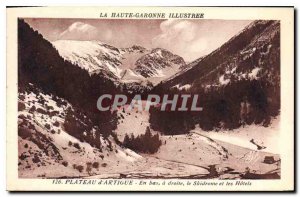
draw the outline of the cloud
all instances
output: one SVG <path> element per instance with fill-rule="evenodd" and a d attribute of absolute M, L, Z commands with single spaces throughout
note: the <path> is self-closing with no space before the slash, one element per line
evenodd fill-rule
<path fill-rule="evenodd" d="M 184 57 L 188 61 L 198 58 L 201 51 L 205 50 L 207 44 L 205 39 L 199 37 L 198 24 L 190 20 L 178 20 L 170 19 L 172 20 L 167 20 L 161 23 L 160 28 L 162 33 L 156 36 L 152 40 L 152 44 L 157 47 L 165 48 L 175 53 Z"/>
<path fill-rule="evenodd" d="M 113 33 L 109 30 L 102 31 L 100 35 L 100 33 L 96 27 L 86 23 L 80 22 L 75 22 L 72 24 L 64 31 L 58 36 L 58 39 L 75 40 L 98 40 L 98 39 L 102 40 L 106 40 L 111 38 L 112 34 Z"/>
<path fill-rule="evenodd" d="M 160 25 L 161 32 L 151 40 L 154 47 L 159 47 L 164 48 L 178 55 L 182 56 L 185 60 L 189 62 L 196 59 L 208 54 L 219 47 L 233 36 L 235 35 L 252 21 L 238 20 L 228 20 L 230 21 L 222 20 L 185 20 L 171 19 L 163 21 Z"/>
<path fill-rule="evenodd" d="M 48 32 L 47 36 L 52 37 L 52 40 L 60 40 L 64 39 L 68 40 L 97 40 L 118 47 L 127 47 L 136 44 L 149 48 L 155 48 L 157 47 L 164 48 L 184 58 L 188 63 L 203 56 L 208 54 L 219 47 L 233 36 L 235 35 L 252 21 L 240 20 L 195 20 L 189 19 L 183 20 L 181 19 L 157 20 L 89 20 L 79 19 L 75 21 L 73 19 L 71 24 L 69 20 L 63 21 L 63 25 L 58 25 L 61 21 L 53 26 L 49 26 L 49 22 L 43 23 L 46 30 L 43 33 Z M 57 31 L 54 32 L 55 27 L 57 27 Z"/>

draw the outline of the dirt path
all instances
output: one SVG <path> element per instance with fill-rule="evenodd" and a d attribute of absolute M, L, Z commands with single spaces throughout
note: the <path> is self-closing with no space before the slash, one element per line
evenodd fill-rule
<path fill-rule="evenodd" d="M 189 165 L 190 166 L 202 168 L 208 170 L 209 170 L 209 167 L 202 166 L 200 165 L 192 164 L 184 162 L 177 161 L 175 160 L 171 160 L 160 158 L 156 156 L 147 155 L 147 157 L 154 158 L 159 160 L 168 161 L 166 162 L 171 162 L 179 164 Z"/>
<path fill-rule="evenodd" d="M 227 159 L 229 155 L 229 153 L 227 149 L 221 145 L 211 138 L 201 134 L 195 132 L 191 132 L 191 134 L 193 134 L 197 135 L 206 139 L 207 143 L 217 151 L 224 157 L 222 158 L 226 158 Z"/>

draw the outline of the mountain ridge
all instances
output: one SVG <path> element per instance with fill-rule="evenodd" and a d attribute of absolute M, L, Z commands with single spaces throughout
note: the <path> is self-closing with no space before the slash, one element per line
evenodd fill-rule
<path fill-rule="evenodd" d="M 197 76 L 202 77 L 222 62 L 223 62 L 227 59 L 232 59 L 232 56 L 242 49 L 249 42 L 255 37 L 263 31 L 270 25 L 278 22 L 274 21 L 265 21 L 259 20 L 251 23 L 242 30 L 241 32 L 234 36 L 221 46 L 217 49 L 211 53 L 201 58 L 199 62 L 195 65 L 191 67 L 185 72 L 175 76 L 173 78 L 167 79 L 163 83 L 165 87 L 169 87 L 169 88 L 178 84 L 183 85 L 188 83 L 190 84 L 194 82 L 193 80 L 197 78 Z M 219 54 L 221 50 L 222 54 Z"/>
<path fill-rule="evenodd" d="M 63 58 L 77 65 L 86 70 L 91 74 L 97 74 L 101 73 L 115 81 L 122 83 L 125 83 L 149 81 L 155 84 L 175 73 L 185 66 L 185 63 L 182 57 L 176 55 L 165 49 L 160 48 L 148 49 L 138 45 L 134 45 L 130 47 L 117 48 L 108 44 L 96 40 L 90 41 L 62 40 L 51 42 Z M 165 71 L 164 68 L 170 68 Z"/>

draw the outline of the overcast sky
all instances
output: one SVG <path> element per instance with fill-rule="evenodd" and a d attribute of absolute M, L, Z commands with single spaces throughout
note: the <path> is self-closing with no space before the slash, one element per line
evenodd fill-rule
<path fill-rule="evenodd" d="M 216 49 L 248 25 L 252 21 L 240 20 L 155 20 L 151 20 L 105 19 L 38 19 L 24 19 L 28 24 L 43 35 L 47 40 L 51 41 L 67 39 L 76 40 L 98 40 L 117 47 L 128 47 L 135 44 L 148 48 L 154 48 L 159 47 L 164 48 L 182 57 L 189 62 L 209 53 Z"/>

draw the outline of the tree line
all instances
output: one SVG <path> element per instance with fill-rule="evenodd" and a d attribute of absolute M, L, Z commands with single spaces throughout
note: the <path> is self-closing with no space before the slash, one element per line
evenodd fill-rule
<path fill-rule="evenodd" d="M 39 32 L 32 29 L 23 19 L 18 19 L 18 83 L 19 89 L 26 89 L 26 86 L 30 83 L 34 84 L 44 92 L 63 98 L 70 102 L 76 111 L 76 114 L 84 113 L 90 120 L 92 125 L 97 127 L 98 135 L 103 134 L 106 136 L 110 135 L 112 130 L 116 129 L 117 123 L 117 117 L 115 112 L 108 111 L 106 112 L 101 112 L 97 110 L 96 103 L 99 96 L 106 93 L 114 94 L 119 90 L 112 81 L 101 75 L 102 73 L 90 75 L 87 71 L 72 63 L 63 59 L 58 52 L 49 41 L 45 40 Z M 71 118 L 67 116 L 67 121 L 69 121 L 66 125 L 72 126 L 75 123 L 70 120 Z M 79 127 L 76 132 L 82 132 Z M 79 135 L 73 131 L 72 135 Z"/>
<path fill-rule="evenodd" d="M 123 145 L 127 148 L 131 149 L 138 152 L 144 153 L 148 153 L 152 154 L 158 151 L 158 150 L 162 143 L 159 137 L 159 134 L 152 135 L 152 134 L 149 127 L 147 127 L 145 133 L 145 134 L 138 135 L 136 138 L 132 133 L 130 137 L 129 138 L 128 134 L 125 134 Z"/>

